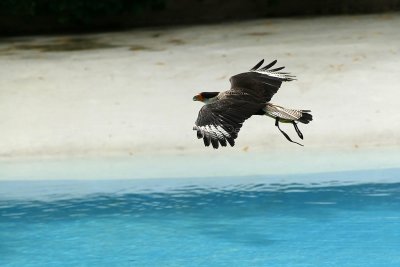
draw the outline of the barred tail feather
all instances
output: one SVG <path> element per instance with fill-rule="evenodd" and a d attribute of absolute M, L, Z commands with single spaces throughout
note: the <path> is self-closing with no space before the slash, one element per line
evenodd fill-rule
<path fill-rule="evenodd" d="M 297 121 L 306 124 L 308 124 L 313 118 L 310 110 L 305 110 L 289 109 L 270 103 L 266 103 L 266 107 L 264 109 L 265 115 L 267 115 L 273 118 L 277 118 L 281 119 L 281 122 L 288 122 Z"/>

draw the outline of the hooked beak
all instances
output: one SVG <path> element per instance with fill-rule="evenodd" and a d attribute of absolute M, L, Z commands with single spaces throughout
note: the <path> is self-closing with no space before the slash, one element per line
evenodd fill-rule
<path fill-rule="evenodd" d="M 203 99 L 203 98 L 199 93 L 197 96 L 196 94 L 193 98 L 193 101 L 202 101 Z"/>

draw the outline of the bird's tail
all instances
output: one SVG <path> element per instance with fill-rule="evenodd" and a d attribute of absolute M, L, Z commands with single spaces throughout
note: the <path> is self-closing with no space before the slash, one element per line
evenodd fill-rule
<path fill-rule="evenodd" d="M 313 116 L 310 114 L 311 112 L 310 110 L 306 110 L 288 109 L 271 103 L 267 103 L 265 109 L 264 107 L 265 115 L 269 116 L 273 118 L 277 118 L 282 122 L 300 122 L 306 124 L 313 120 Z"/>
<path fill-rule="evenodd" d="M 301 114 L 302 114 L 300 118 L 297 120 L 302 123 L 307 124 L 311 121 L 313 120 L 313 116 L 310 113 L 312 112 L 309 110 L 301 110 Z"/>
<path fill-rule="evenodd" d="M 302 123 L 307 124 L 314 119 L 310 113 L 310 110 L 302 110 L 288 109 L 271 103 L 267 103 L 264 109 L 265 115 L 266 115 L 275 119 L 275 125 L 288 141 L 295 143 L 302 146 L 302 144 L 294 141 L 280 128 L 279 124 L 280 122 L 285 123 L 291 123 L 294 127 L 297 134 L 303 140 L 303 135 L 297 125 L 297 121 Z"/>

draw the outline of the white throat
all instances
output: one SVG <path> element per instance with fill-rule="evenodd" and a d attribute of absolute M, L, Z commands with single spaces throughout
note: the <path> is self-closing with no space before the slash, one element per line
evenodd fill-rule
<path fill-rule="evenodd" d="M 215 102 L 216 100 L 217 102 L 217 98 L 215 96 L 214 98 L 204 99 L 204 101 L 202 101 L 206 104 L 210 104 Z"/>

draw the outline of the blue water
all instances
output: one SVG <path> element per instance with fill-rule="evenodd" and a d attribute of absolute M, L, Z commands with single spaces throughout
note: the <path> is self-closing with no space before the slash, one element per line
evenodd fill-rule
<path fill-rule="evenodd" d="M 256 182 L 249 182 L 245 179 L 215 183 L 183 183 L 169 180 L 146 182 L 141 181 L 45 182 L 0 182 L 0 266 L 170 266 L 253 266 L 283 266 L 292 267 L 309 266 L 400 267 L 400 183 L 379 183 L 343 184 L 339 182 L 323 183 L 268 183 L 268 179 L 259 178 Z"/>

